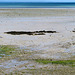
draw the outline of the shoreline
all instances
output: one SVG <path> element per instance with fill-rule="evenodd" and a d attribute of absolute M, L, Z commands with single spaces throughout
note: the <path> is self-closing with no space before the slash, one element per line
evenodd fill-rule
<path fill-rule="evenodd" d="M 75 9 L 75 7 L 73 8 L 62 8 L 64 7 L 60 8 L 13 8 L 9 7 L 11 8 L 0 8 L 1 9 Z"/>

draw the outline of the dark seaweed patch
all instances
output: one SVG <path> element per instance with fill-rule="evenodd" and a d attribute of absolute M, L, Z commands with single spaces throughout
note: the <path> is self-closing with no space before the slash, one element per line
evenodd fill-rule
<path fill-rule="evenodd" d="M 25 34 L 30 35 L 45 35 L 45 33 L 56 33 L 56 31 L 48 31 L 42 30 L 44 31 L 32 31 L 34 32 L 27 31 L 29 32 L 23 31 L 13 31 L 5 32 L 3 33 L 14 35 L 21 35 Z"/>
<path fill-rule="evenodd" d="M 75 32 L 75 27 L 74 30 L 71 32 Z"/>
<path fill-rule="evenodd" d="M 75 32 L 74 30 L 73 32 Z"/>

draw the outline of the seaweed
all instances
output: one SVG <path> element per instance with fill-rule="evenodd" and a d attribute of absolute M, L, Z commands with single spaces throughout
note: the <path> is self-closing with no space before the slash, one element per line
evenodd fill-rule
<path fill-rule="evenodd" d="M 24 35 L 22 34 L 31 35 L 45 35 L 45 33 L 56 33 L 56 31 L 48 31 L 42 30 L 44 31 L 32 31 L 34 32 L 28 31 L 29 32 L 23 31 L 13 31 L 5 32 L 3 33 L 14 35 Z"/>
<path fill-rule="evenodd" d="M 75 60 L 60 60 L 54 61 L 47 59 L 35 59 L 35 61 L 40 63 L 47 64 L 49 63 L 54 64 L 58 64 L 65 65 L 69 65 L 73 67 L 75 67 Z"/>

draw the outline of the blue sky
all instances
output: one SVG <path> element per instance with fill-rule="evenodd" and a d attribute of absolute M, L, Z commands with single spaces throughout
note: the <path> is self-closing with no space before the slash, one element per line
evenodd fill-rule
<path fill-rule="evenodd" d="M 75 2 L 75 0 L 0 0 L 0 2 Z"/>

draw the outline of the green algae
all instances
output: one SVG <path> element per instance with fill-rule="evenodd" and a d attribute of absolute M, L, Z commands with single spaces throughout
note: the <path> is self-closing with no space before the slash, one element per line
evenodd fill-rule
<path fill-rule="evenodd" d="M 53 61 L 46 59 L 35 59 L 35 61 L 40 63 L 47 64 L 49 63 L 54 64 L 58 64 L 65 65 L 69 65 L 73 67 L 75 67 L 75 60 L 61 60 Z"/>
<path fill-rule="evenodd" d="M 6 45 L 0 45 L 0 57 L 9 56 L 15 51 L 15 50 L 14 46 Z"/>

